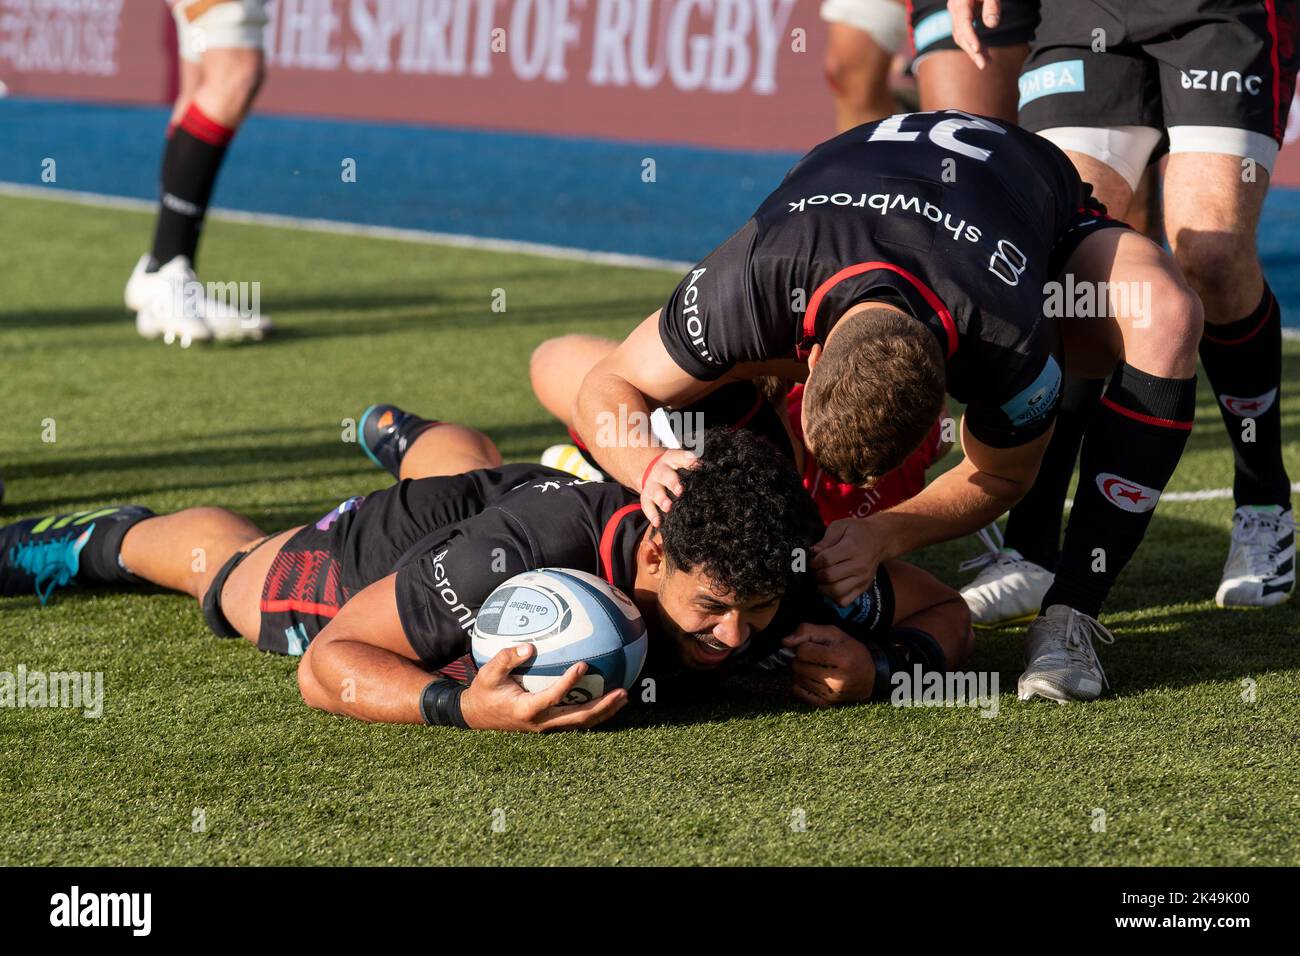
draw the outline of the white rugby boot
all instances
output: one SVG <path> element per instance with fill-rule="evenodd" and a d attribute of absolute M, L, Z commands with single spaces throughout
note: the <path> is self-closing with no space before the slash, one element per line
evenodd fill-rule
<path fill-rule="evenodd" d="M 606 481 L 604 473 L 592 467 L 585 459 L 576 445 L 570 444 L 559 444 L 548 447 L 542 454 L 539 464 L 561 470 L 585 481 Z"/>
<path fill-rule="evenodd" d="M 1064 605 L 1052 605 L 1029 628 L 1026 634 L 1025 669 L 1018 681 L 1018 698 L 1024 702 L 1038 696 L 1061 703 L 1095 700 L 1109 686 L 1092 642 L 1093 637 L 1108 645 L 1115 641 L 1111 632 L 1092 617 Z"/>
<path fill-rule="evenodd" d="M 146 338 L 162 338 L 168 345 L 178 341 L 183 349 L 195 342 L 212 340 L 213 332 L 203 319 L 202 290 L 187 258 L 178 256 L 154 272 L 144 272 L 148 256 L 139 262 L 128 283 L 125 297 L 129 305 L 135 303 L 137 333 Z"/>
<path fill-rule="evenodd" d="M 982 569 L 960 592 L 969 607 L 974 627 L 987 629 L 1031 622 L 1038 614 L 1043 600 L 1054 579 L 1054 573 L 1024 558 L 1017 550 L 1004 547 L 1003 535 L 995 522 L 977 533 L 988 549 L 985 553 L 960 565 L 960 570 Z"/>
<path fill-rule="evenodd" d="M 1273 506 L 1239 506 L 1234 513 L 1230 549 L 1215 599 L 1218 607 L 1265 607 L 1277 605 L 1287 600 L 1295 587 L 1295 556 L 1294 523 L 1291 510 Z"/>
<path fill-rule="evenodd" d="M 148 290 L 151 283 L 150 274 L 147 269 L 152 257 L 149 253 L 145 253 L 138 261 L 127 283 L 124 294 L 124 299 L 127 309 L 134 312 L 138 312 L 148 300 Z"/>
<path fill-rule="evenodd" d="M 169 344 L 178 340 L 184 348 L 194 341 L 260 339 L 273 329 L 270 320 L 255 310 L 241 310 L 238 298 L 232 303 L 209 295 L 186 257 L 178 256 L 151 273 L 146 271 L 150 258 L 146 253 L 137 264 L 127 284 L 124 297 L 127 306 L 137 312 L 137 331 L 146 338 L 162 338 Z M 222 287 L 237 290 L 236 285 Z"/>

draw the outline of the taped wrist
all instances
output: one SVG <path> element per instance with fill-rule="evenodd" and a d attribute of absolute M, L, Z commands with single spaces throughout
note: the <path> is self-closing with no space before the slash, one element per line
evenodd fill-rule
<path fill-rule="evenodd" d="M 895 628 L 880 642 L 867 645 L 875 664 L 876 672 L 871 701 L 887 700 L 891 692 L 893 674 L 898 672 L 911 674 L 919 664 L 922 675 L 932 671 L 943 673 L 947 670 L 946 656 L 941 646 L 933 636 L 917 628 Z"/>
<path fill-rule="evenodd" d="M 426 686 L 421 695 L 420 708 L 422 716 L 426 724 L 432 726 L 452 726 L 462 728 L 468 728 L 461 711 L 460 699 L 466 688 L 458 682 L 439 677 Z"/>

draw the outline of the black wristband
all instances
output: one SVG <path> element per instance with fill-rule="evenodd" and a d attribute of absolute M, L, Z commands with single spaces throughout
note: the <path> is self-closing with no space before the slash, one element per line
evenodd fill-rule
<path fill-rule="evenodd" d="M 932 672 L 944 673 L 947 669 L 947 661 L 942 647 L 931 634 L 916 628 L 895 628 L 879 643 L 871 643 L 866 645 L 872 656 L 876 671 L 871 701 L 883 701 L 891 696 L 892 677 L 895 672 L 910 674 L 918 665 L 923 673 Z"/>
<path fill-rule="evenodd" d="M 865 645 L 872 657 L 875 668 L 875 676 L 872 693 L 869 700 L 873 702 L 877 702 L 885 700 L 889 697 L 892 673 L 891 663 L 885 652 L 879 645 L 873 643 Z"/>
<path fill-rule="evenodd" d="M 420 710 L 426 724 L 433 726 L 452 726 L 462 728 L 468 728 L 461 711 L 460 699 L 466 688 L 457 682 L 440 676 L 424 688 L 420 702 Z"/>

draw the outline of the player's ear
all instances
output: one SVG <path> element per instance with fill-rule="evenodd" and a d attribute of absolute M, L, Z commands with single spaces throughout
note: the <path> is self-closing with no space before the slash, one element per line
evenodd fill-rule
<path fill-rule="evenodd" d="M 642 560 L 648 572 L 652 576 L 657 578 L 663 575 L 666 570 L 666 557 L 662 544 L 662 539 L 658 529 L 652 529 L 642 542 Z"/>
<path fill-rule="evenodd" d="M 810 350 L 807 359 L 807 365 L 810 375 L 823 353 L 823 346 L 819 343 L 813 345 Z"/>

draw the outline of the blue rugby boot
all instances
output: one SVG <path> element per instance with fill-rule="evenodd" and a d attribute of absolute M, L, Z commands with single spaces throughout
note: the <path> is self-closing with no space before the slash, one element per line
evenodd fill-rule
<path fill-rule="evenodd" d="M 72 584 L 138 584 L 142 581 L 121 565 L 119 558 L 121 543 L 127 531 L 141 520 L 154 516 L 153 512 L 141 506 L 118 506 L 24 520 L 0 528 L 0 595 L 10 596 L 34 592 L 45 605 L 54 590 Z"/>

